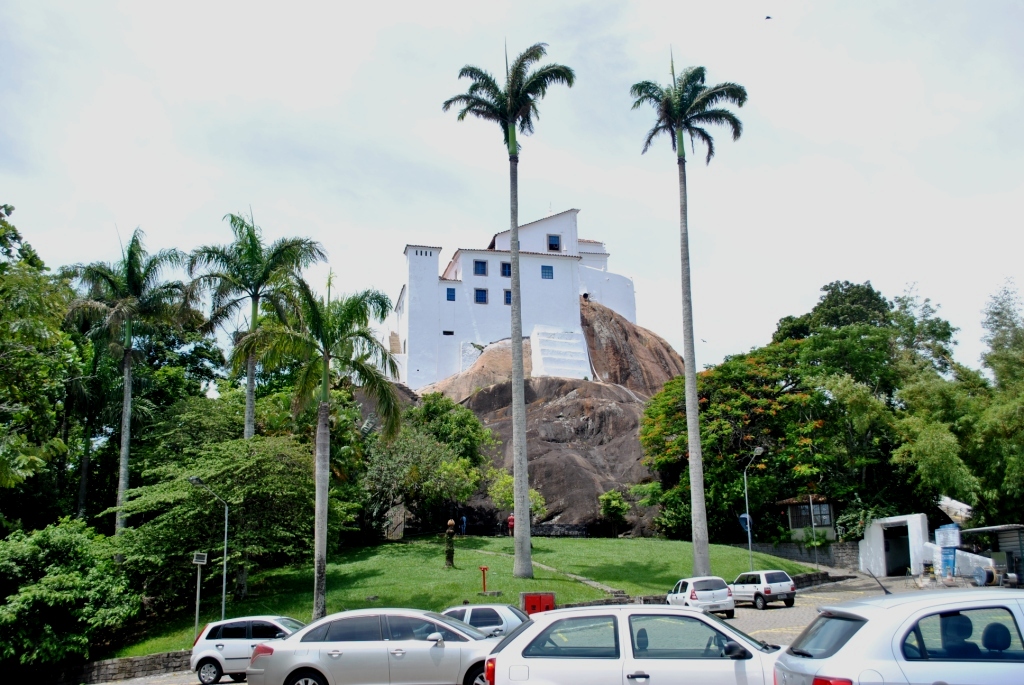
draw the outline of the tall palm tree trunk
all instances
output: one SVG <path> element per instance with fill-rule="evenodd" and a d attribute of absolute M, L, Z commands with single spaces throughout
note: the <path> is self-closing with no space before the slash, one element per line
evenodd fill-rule
<path fill-rule="evenodd" d="M 315 493 L 314 576 L 314 597 L 312 618 L 314 621 L 326 615 L 326 573 L 327 551 L 328 497 L 330 440 L 329 423 L 330 409 L 329 396 L 325 390 L 319 403 L 315 453 Z M 328 362 L 325 358 L 324 384 L 326 388 Z"/>
<path fill-rule="evenodd" d="M 244 428 L 244 439 L 249 439 L 254 436 L 255 426 L 255 373 L 256 359 L 255 354 L 251 354 L 247 357 L 246 364 L 246 384 Z M 256 326 L 256 318 L 258 314 L 259 298 L 255 296 L 251 298 L 252 302 L 252 314 L 250 326 L 250 330 L 255 330 Z"/>
<path fill-rule="evenodd" d="M 119 463 L 119 475 L 116 505 L 118 509 L 115 520 L 115 534 L 119 534 L 125 526 L 126 516 L 120 508 L 124 505 L 126 495 L 129 485 L 129 461 L 130 429 L 132 393 L 131 335 L 129 331 L 126 335 L 127 344 L 122 363 L 123 369 L 123 398 L 121 422 L 121 437 Z"/>
<path fill-rule="evenodd" d="M 512 385 L 512 417 L 514 496 L 514 513 L 516 524 L 514 534 L 514 577 L 533 578 L 531 551 L 531 513 L 530 509 L 526 429 L 520 274 L 518 218 L 518 154 L 510 154 L 510 237 L 512 294 L 511 313 Z M 513 126 L 510 131 L 510 152 L 517 151 Z"/>
<path fill-rule="evenodd" d="M 91 432 L 90 417 L 87 410 L 84 422 L 83 433 L 84 440 L 83 451 L 80 464 L 80 478 L 77 505 L 77 519 L 84 519 L 86 512 L 86 502 L 88 487 L 88 478 L 90 465 L 91 447 Z"/>
<path fill-rule="evenodd" d="M 687 187 L 686 180 L 685 159 L 680 152 L 677 160 L 679 184 L 680 220 L 680 238 L 683 330 L 684 338 L 684 360 L 685 404 L 688 440 L 693 552 L 693 576 L 710 575 L 709 545 L 705 502 L 703 469 L 698 410 L 699 409 L 696 378 L 689 251 L 688 242 Z"/>

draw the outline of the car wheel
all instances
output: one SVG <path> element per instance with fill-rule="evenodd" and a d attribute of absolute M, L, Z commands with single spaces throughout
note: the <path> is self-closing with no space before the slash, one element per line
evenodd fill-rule
<path fill-rule="evenodd" d="M 754 607 L 759 610 L 764 610 L 767 605 L 765 598 L 761 595 L 756 595 L 754 599 Z"/>
<path fill-rule="evenodd" d="M 325 678 L 318 672 L 310 670 L 300 670 L 290 675 L 286 680 L 284 685 L 327 685 Z"/>
<path fill-rule="evenodd" d="M 484 676 L 484 664 L 480 663 L 473 666 L 468 670 L 463 682 L 466 685 L 488 685 L 488 683 Z"/>
<path fill-rule="evenodd" d="M 233 682 L 238 683 L 244 682 L 246 679 L 246 674 L 242 673 L 237 673 L 235 674 L 231 674 L 231 678 Z"/>
<path fill-rule="evenodd" d="M 784 605 L 787 607 L 793 607 L 795 603 L 795 599 L 790 598 L 792 599 L 788 599 L 784 600 Z"/>
<path fill-rule="evenodd" d="M 733 610 L 729 610 L 724 612 L 724 614 L 725 618 L 729 619 L 733 619 L 735 615 L 735 611 Z"/>
<path fill-rule="evenodd" d="M 218 663 L 212 659 L 207 659 L 199 663 L 197 670 L 197 674 L 201 685 L 214 685 L 219 682 L 222 676 L 222 671 Z"/>

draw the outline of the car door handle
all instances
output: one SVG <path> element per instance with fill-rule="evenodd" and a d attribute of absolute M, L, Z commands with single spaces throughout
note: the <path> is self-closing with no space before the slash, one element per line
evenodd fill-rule
<path fill-rule="evenodd" d="M 224 645 L 222 644 L 216 644 L 215 646 L 218 650 L 222 650 L 224 647 Z"/>
<path fill-rule="evenodd" d="M 394 649 L 396 650 L 391 650 L 391 652 L 390 653 L 394 655 L 399 656 L 403 655 L 406 651 L 402 649 Z"/>
<path fill-rule="evenodd" d="M 337 658 L 341 656 L 342 656 L 342 652 L 338 650 L 334 650 L 329 652 L 328 651 L 329 656 L 333 658 Z"/>
<path fill-rule="evenodd" d="M 632 680 L 637 679 L 647 679 L 651 676 L 643 672 L 639 672 L 631 674 L 627 674 L 626 678 Z"/>

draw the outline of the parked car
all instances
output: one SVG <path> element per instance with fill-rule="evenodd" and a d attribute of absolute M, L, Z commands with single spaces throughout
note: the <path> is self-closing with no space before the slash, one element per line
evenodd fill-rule
<path fill-rule="evenodd" d="M 1024 643 L 1021 630 L 1024 625 L 1024 603 L 1019 592 L 1003 590 L 944 590 L 896 594 L 858 600 L 821 608 L 818 616 L 779 658 L 774 669 L 777 685 L 832 685 L 860 683 L 950 684 L 1018 685 L 1024 681 Z"/>
<path fill-rule="evenodd" d="M 481 605 L 462 605 L 446 609 L 441 613 L 469 624 L 485 633 L 493 635 L 501 635 L 506 634 L 529 618 L 525 613 L 513 606 L 505 604 L 485 604 Z"/>
<path fill-rule="evenodd" d="M 195 671 L 203 685 L 212 685 L 220 680 L 223 675 L 228 675 L 237 683 L 245 679 L 245 673 L 255 646 L 263 641 L 285 637 L 304 627 L 304 623 L 290 617 L 270 616 L 251 616 L 213 622 L 204 626 L 194 641 L 189 669 Z"/>
<path fill-rule="evenodd" d="M 791 607 L 795 604 L 796 588 L 794 582 L 786 572 L 778 570 L 767 570 L 740 574 L 731 586 L 734 602 L 750 602 L 759 610 L 764 610 L 769 602 L 782 601 L 786 607 Z"/>
<path fill-rule="evenodd" d="M 429 683 L 437 685 L 485 685 L 483 674 L 485 658 L 500 640 L 456 619 L 436 613 L 410 609 L 365 609 L 332 614 L 282 640 L 257 645 L 246 673 L 250 685 L 387 685 L 391 683 Z"/>
<path fill-rule="evenodd" d="M 775 660 L 781 648 L 753 639 L 717 617 L 697 609 L 659 605 L 617 605 L 563 609 L 535 614 L 503 639 L 488 658 L 485 669 L 486 682 L 490 685 L 505 685 L 525 681 L 548 685 L 657 685 L 661 683 L 698 683 L 702 685 L 770 684 Z"/>
<path fill-rule="evenodd" d="M 735 608 L 732 591 L 722 578 L 711 576 L 681 579 L 667 595 L 667 601 L 668 605 L 691 607 L 708 612 L 722 613 L 728 618 L 733 618 Z"/>

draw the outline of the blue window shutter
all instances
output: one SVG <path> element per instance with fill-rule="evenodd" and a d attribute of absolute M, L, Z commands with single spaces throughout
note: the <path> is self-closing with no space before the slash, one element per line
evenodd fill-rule
<path fill-rule="evenodd" d="M 456 297 L 455 292 L 455 288 L 449 287 L 446 294 L 447 301 L 455 301 Z"/>
<path fill-rule="evenodd" d="M 541 273 L 542 279 L 553 279 L 553 266 L 541 266 Z"/>

